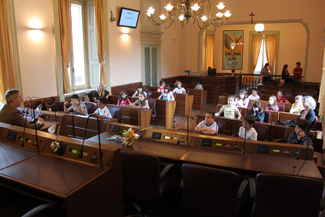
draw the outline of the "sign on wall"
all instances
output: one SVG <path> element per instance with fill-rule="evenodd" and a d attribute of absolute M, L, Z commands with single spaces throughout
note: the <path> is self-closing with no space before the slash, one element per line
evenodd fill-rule
<path fill-rule="evenodd" d="M 243 66 L 243 39 L 244 31 L 240 30 L 236 31 L 229 31 L 225 30 L 224 32 L 223 30 L 223 55 L 222 53 L 223 60 L 222 69 L 226 70 L 229 69 L 242 70 Z"/>

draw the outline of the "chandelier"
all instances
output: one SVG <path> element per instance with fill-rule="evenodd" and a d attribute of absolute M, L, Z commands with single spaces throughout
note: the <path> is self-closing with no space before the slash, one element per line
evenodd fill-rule
<path fill-rule="evenodd" d="M 216 28 L 225 25 L 231 15 L 229 11 L 223 12 L 225 5 L 221 2 L 216 6 L 219 11 L 216 15 L 215 19 L 211 18 L 211 6 L 209 0 L 168 0 L 167 4 L 164 8 L 166 9 L 166 13 L 159 16 L 156 21 L 154 14 L 156 9 L 149 7 L 146 14 L 148 19 L 153 25 L 157 26 L 162 25 L 166 29 L 170 27 L 178 18 L 180 21 L 183 29 L 185 19 L 187 25 L 189 20 L 194 24 L 195 20 L 200 29 L 205 29 L 209 26 Z M 166 25 L 166 20 L 169 16 L 170 21 Z M 223 15 L 226 21 L 222 22 Z M 198 21 L 200 17 L 201 21 Z"/>

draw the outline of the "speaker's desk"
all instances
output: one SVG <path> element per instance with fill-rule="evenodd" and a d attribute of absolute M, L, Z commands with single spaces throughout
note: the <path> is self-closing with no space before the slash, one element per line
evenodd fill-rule
<path fill-rule="evenodd" d="M 99 167 L 99 159 L 98 144 L 89 142 L 85 142 L 83 150 L 84 158 L 78 158 L 78 152 L 80 149 L 80 140 L 59 136 L 59 140 L 60 144 L 64 144 L 64 151 L 60 154 L 51 151 L 51 143 L 55 140 L 56 136 L 45 132 L 38 131 L 39 152 L 36 151 L 34 130 L 30 129 L 26 129 L 23 148 L 19 147 L 23 133 L 24 128 L 0 123 L 0 187 L 6 189 L 8 193 L 15 192 L 37 200 L 43 203 L 58 203 L 64 208 L 66 216 L 110 216 L 123 217 L 123 211 L 122 184 L 121 177 L 119 148 L 112 146 L 107 146 L 102 149 L 103 157 L 103 168 Z M 1 215 L 3 207 L 0 207 L 0 215 Z M 3 196 L 7 197 L 2 190 Z"/>
<path fill-rule="evenodd" d="M 246 152 L 243 156 L 242 152 L 244 140 L 231 137 L 208 136 L 189 133 L 189 146 L 186 146 L 186 133 L 181 134 L 181 145 L 176 145 L 179 137 L 179 132 L 169 131 L 165 130 L 149 129 L 144 132 L 143 139 L 135 140 L 133 147 L 128 147 L 122 146 L 122 141 L 105 140 L 112 136 L 114 132 L 104 132 L 100 136 L 104 148 L 105 144 L 115 145 L 125 150 L 144 153 L 160 157 L 163 162 L 172 162 L 177 164 L 188 163 L 192 163 L 206 165 L 214 167 L 222 168 L 234 171 L 245 177 L 251 174 L 255 174 L 259 172 L 267 172 L 296 175 L 299 170 L 298 175 L 318 179 L 322 178 L 313 160 L 313 148 L 309 147 L 307 152 L 307 147 L 302 147 L 299 160 L 295 160 L 296 153 L 299 149 L 298 145 L 281 143 L 263 142 L 246 141 Z M 88 141 L 98 142 L 98 136 L 88 139 Z M 269 153 L 261 153 L 266 151 L 267 149 Z M 306 154 L 308 159 L 305 163 Z"/>

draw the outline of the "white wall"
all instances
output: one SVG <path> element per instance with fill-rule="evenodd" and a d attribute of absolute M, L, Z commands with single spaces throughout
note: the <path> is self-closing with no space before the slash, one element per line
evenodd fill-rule
<path fill-rule="evenodd" d="M 307 43 L 297 41 L 297 37 L 300 38 L 300 35 L 294 35 L 287 34 L 282 38 L 284 32 L 290 33 L 290 24 L 286 30 L 276 24 L 267 24 L 267 28 L 271 28 L 272 31 L 281 31 L 280 36 L 281 40 L 280 44 L 282 52 L 279 55 L 279 67 L 282 67 L 284 63 L 288 63 L 290 68 L 298 61 L 303 62 L 304 75 L 307 81 L 314 82 L 320 82 L 322 73 L 324 49 L 324 33 L 325 13 L 323 13 L 325 6 L 325 1 L 321 0 L 310 1 L 300 0 L 263 0 L 252 0 L 248 2 L 240 0 L 227 0 L 223 2 L 228 10 L 233 14 L 228 22 L 250 22 L 249 14 L 253 11 L 256 15 L 254 18 L 254 22 L 265 21 L 301 20 L 310 32 L 310 36 Z M 198 35 L 199 29 L 196 24 L 189 23 L 188 25 L 185 24 L 184 29 L 186 33 L 185 42 L 186 45 L 181 53 L 186 53 L 186 62 L 185 66 L 180 63 L 178 65 L 180 71 L 189 70 L 198 71 Z M 215 42 L 216 48 L 216 62 L 218 68 L 221 63 L 220 46 L 222 43 L 222 37 L 217 37 Z M 176 53 L 168 52 L 169 57 L 164 59 L 163 65 L 175 64 L 173 60 L 179 58 Z M 227 25 L 222 28 L 216 28 L 217 34 L 225 30 L 232 29 L 232 25 Z M 212 14 L 217 12 L 214 6 L 218 4 L 220 0 L 210 0 L 213 9 Z M 163 42 L 172 40 L 165 34 L 162 45 L 162 49 L 168 50 L 163 46 L 170 46 Z M 303 52 L 304 48 L 298 48 L 302 46 L 307 47 L 307 62 L 303 59 L 305 55 Z M 289 45 L 294 43 L 298 46 L 293 49 L 287 49 Z M 244 72 L 247 68 L 248 62 L 248 58 L 244 64 Z M 166 4 L 166 0 L 161 0 L 162 7 Z M 244 54 L 248 52 L 244 45 Z M 164 34 L 171 29 L 166 29 Z M 172 33 L 168 35 L 172 38 Z M 242 26 L 237 28 L 243 29 Z"/>
<path fill-rule="evenodd" d="M 119 13 L 120 7 L 125 7 L 137 10 L 140 10 L 140 5 L 139 0 L 107 0 L 108 7 L 111 7 L 113 12 L 116 17 L 116 22 L 109 22 L 108 26 L 109 36 L 109 63 L 110 72 L 111 86 L 141 81 L 141 61 L 140 38 L 140 34 L 139 30 L 141 26 L 139 21 L 138 26 L 136 29 L 131 28 L 127 28 L 128 34 L 128 40 L 124 41 L 122 38 L 123 33 L 122 32 L 123 27 L 118 27 L 117 24 Z"/>
<path fill-rule="evenodd" d="M 56 96 L 57 92 L 55 68 L 54 47 L 54 41 L 52 29 L 52 13 L 51 0 L 14 0 L 14 4 L 18 45 L 18 47 L 22 85 L 22 93 L 24 98 L 34 96 L 39 97 Z M 34 41 L 30 36 L 30 29 L 29 22 L 33 19 L 38 19 L 41 23 L 41 31 L 43 35 L 39 41 Z"/>

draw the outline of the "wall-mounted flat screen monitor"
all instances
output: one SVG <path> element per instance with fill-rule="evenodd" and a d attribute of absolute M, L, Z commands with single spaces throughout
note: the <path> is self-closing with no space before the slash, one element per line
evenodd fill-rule
<path fill-rule="evenodd" d="M 140 13 L 140 11 L 132 9 L 121 7 L 120 14 L 119 18 L 118 23 L 117 25 L 119 26 L 132 28 L 136 28 L 137 26 Z"/>

